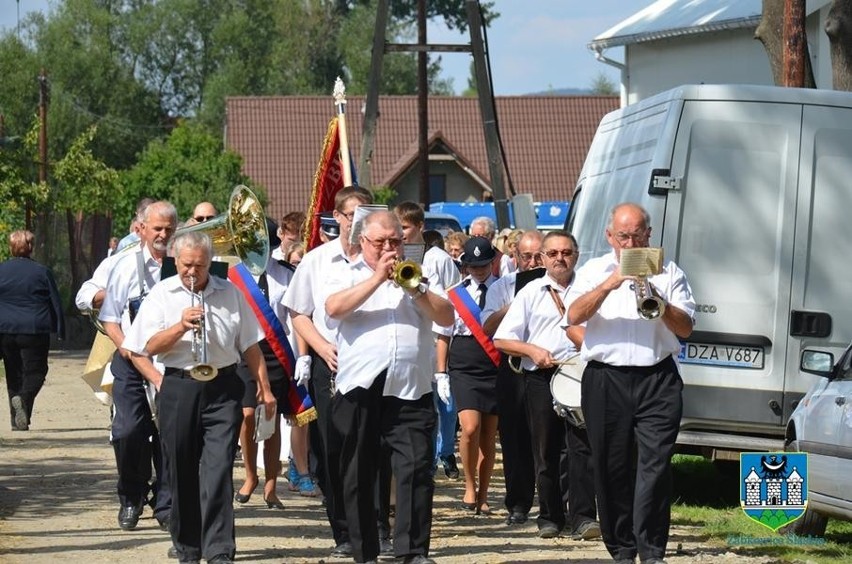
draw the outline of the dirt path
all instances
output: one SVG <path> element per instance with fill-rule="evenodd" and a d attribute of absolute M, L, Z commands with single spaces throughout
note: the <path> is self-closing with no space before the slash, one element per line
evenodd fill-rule
<path fill-rule="evenodd" d="M 135 531 L 119 531 L 116 522 L 115 470 L 112 450 L 108 443 L 108 409 L 97 402 L 79 376 L 85 363 L 85 351 L 52 353 L 48 381 L 37 401 L 30 432 L 12 432 L 7 422 L 0 422 L 0 563 L 111 562 L 169 562 L 165 554 L 171 543 L 147 510 Z M 560 562 L 612 562 L 600 542 L 578 542 L 563 538 L 538 540 L 533 520 L 522 526 L 507 527 L 503 515 L 470 517 L 455 508 L 462 494 L 461 481 L 448 481 L 441 475 L 437 480 L 431 556 L 441 563 Z M 279 482 L 279 494 L 286 507 L 285 511 L 267 510 L 257 493 L 249 504 L 237 508 L 237 560 L 262 563 L 347 562 L 327 559 L 332 543 L 319 499 L 302 497 L 287 492 L 285 479 Z M 692 562 L 714 563 L 769 562 L 770 558 L 750 558 L 728 552 L 726 548 L 705 543 L 700 528 L 676 527 L 672 532 L 667 561 L 673 564 Z M 503 492 L 502 477 L 495 476 L 491 497 L 492 507 L 497 508 Z M 242 468 L 236 467 L 235 483 L 241 483 Z M 8 406 L 4 384 L 0 405 Z M 7 408 L 1 407 L 2 418 L 7 418 Z"/>

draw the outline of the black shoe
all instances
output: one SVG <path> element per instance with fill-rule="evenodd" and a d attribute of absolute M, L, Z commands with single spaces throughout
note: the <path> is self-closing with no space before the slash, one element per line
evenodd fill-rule
<path fill-rule="evenodd" d="M 405 557 L 402 564 L 435 564 L 435 561 L 423 555 L 410 555 Z"/>
<path fill-rule="evenodd" d="M 506 524 L 511 525 L 524 524 L 528 518 L 526 513 L 519 511 L 514 511 L 507 517 Z"/>
<path fill-rule="evenodd" d="M 227 564 L 233 564 L 233 559 L 230 555 L 226 554 L 219 554 L 207 560 L 208 563 Z"/>
<path fill-rule="evenodd" d="M 445 475 L 449 478 L 454 479 L 459 478 L 459 471 L 456 460 L 455 455 L 451 453 L 451 455 L 444 457 L 440 457 L 443 467 Z"/>
<path fill-rule="evenodd" d="M 543 525 L 539 527 L 538 536 L 541 538 L 556 538 L 559 534 L 559 528 L 554 524 L 548 523 Z"/>
<path fill-rule="evenodd" d="M 600 525 L 595 521 L 585 521 L 574 530 L 571 535 L 572 540 L 592 540 L 601 537 L 601 532 Z"/>
<path fill-rule="evenodd" d="M 131 530 L 136 529 L 141 511 L 137 506 L 124 506 L 120 508 L 118 516 L 118 522 L 121 529 L 126 530 Z"/>
<path fill-rule="evenodd" d="M 173 559 L 178 560 L 179 558 L 179 554 L 178 556 L 177 549 L 173 546 L 169 547 L 169 548 L 167 552 L 167 556 L 169 559 Z"/>
<path fill-rule="evenodd" d="M 393 545 L 390 539 L 386 538 L 380 540 L 380 555 L 385 556 L 392 556 L 394 553 Z"/>
<path fill-rule="evenodd" d="M 11 404 L 13 412 L 13 421 L 15 430 L 26 431 L 29 429 L 28 421 L 28 417 L 21 397 L 17 395 L 11 398 Z"/>
<path fill-rule="evenodd" d="M 163 518 L 157 518 L 160 530 L 169 532 L 170 528 L 170 519 L 169 517 L 165 517 Z"/>
<path fill-rule="evenodd" d="M 330 557 L 337 558 L 348 558 L 352 557 L 353 553 L 353 547 L 350 541 L 345 541 L 338 544 L 330 553 Z"/>
<path fill-rule="evenodd" d="M 664 560 L 660 558 L 651 558 L 647 559 L 643 559 L 641 560 L 641 564 L 666 564 L 665 560 Z"/>

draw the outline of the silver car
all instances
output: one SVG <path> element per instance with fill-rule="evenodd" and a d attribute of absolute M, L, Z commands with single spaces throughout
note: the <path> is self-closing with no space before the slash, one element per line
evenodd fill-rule
<path fill-rule="evenodd" d="M 800 367 L 802 371 L 822 376 L 810 388 L 791 415 L 786 431 L 785 450 L 808 452 L 808 506 L 804 516 L 789 525 L 786 531 L 800 535 L 824 536 L 829 517 L 852 521 L 852 344 L 835 365 L 833 354 L 822 351 L 806 349 L 802 354 Z"/>

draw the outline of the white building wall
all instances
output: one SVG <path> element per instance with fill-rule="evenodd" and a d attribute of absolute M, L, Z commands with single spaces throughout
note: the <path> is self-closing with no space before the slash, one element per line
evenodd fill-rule
<path fill-rule="evenodd" d="M 768 59 L 761 43 L 753 38 L 753 33 L 746 30 L 734 30 L 710 34 L 690 35 L 664 40 L 635 44 L 626 47 L 627 63 L 627 103 L 632 104 L 666 90 L 685 84 L 759 84 L 772 85 L 773 81 Z"/>

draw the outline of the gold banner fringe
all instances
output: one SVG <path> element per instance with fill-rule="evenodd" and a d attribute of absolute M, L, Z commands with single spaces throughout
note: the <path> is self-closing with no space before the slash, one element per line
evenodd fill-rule
<path fill-rule="evenodd" d="M 316 410 L 313 406 L 307 410 L 303 412 L 296 415 L 295 420 L 297 426 L 303 426 L 317 419 L 317 415 Z"/>

